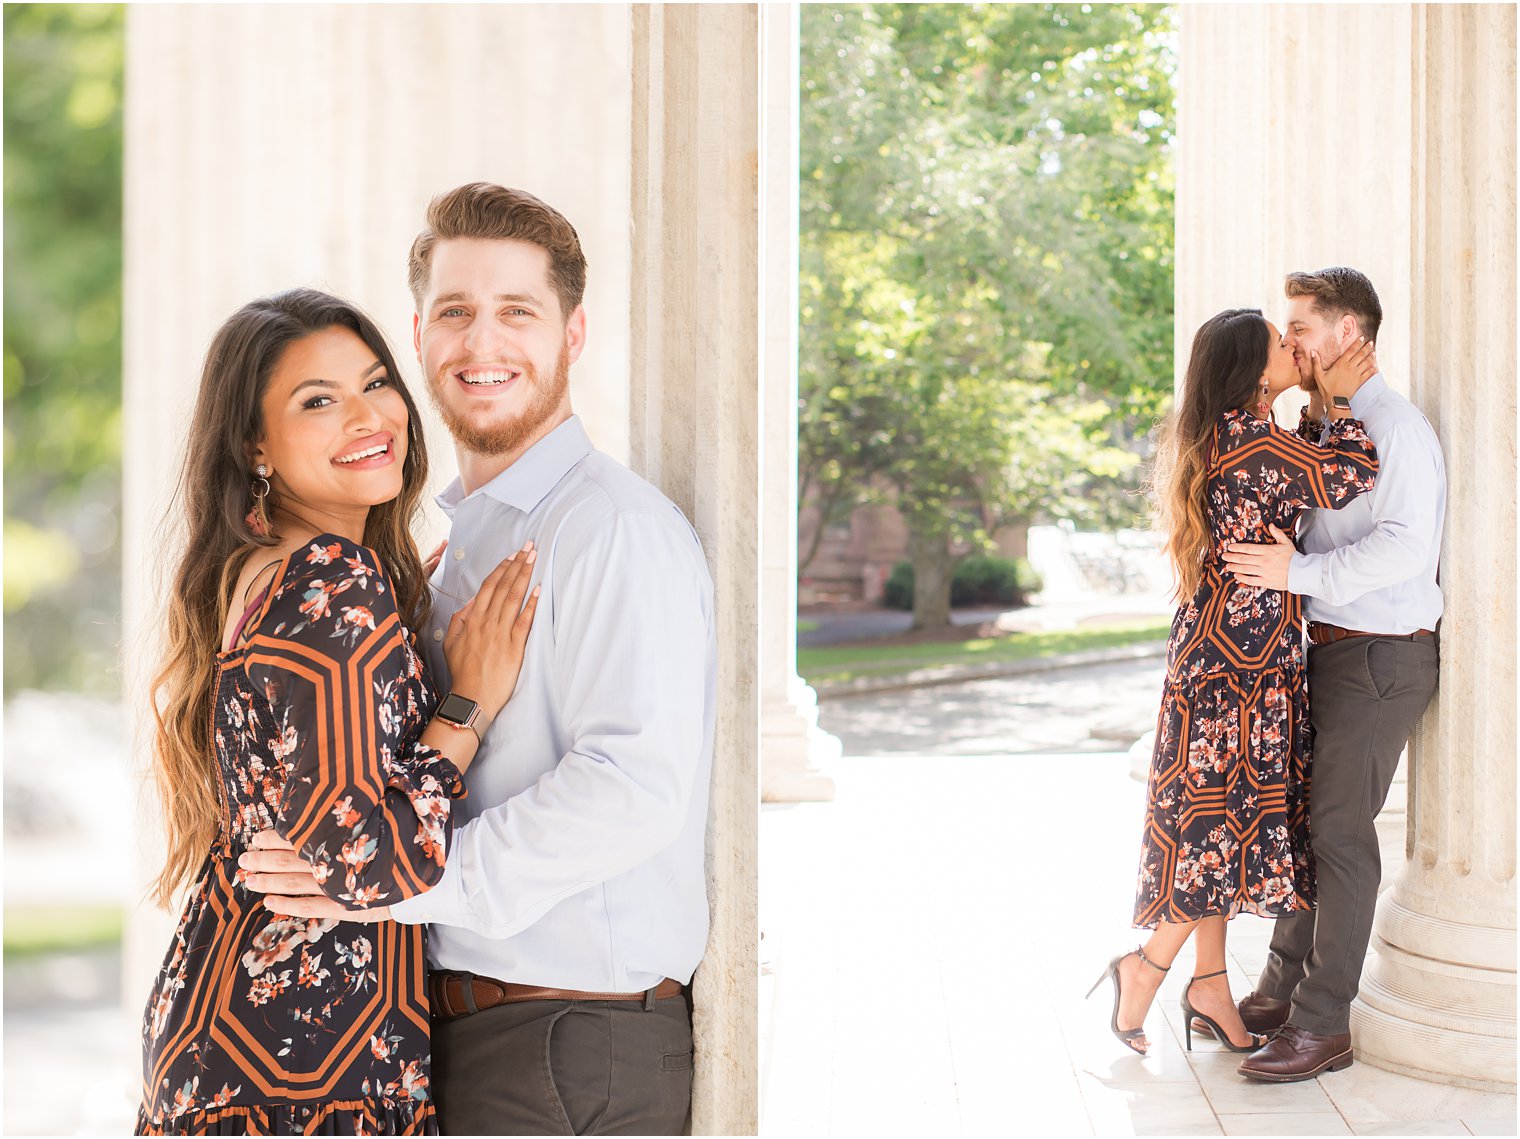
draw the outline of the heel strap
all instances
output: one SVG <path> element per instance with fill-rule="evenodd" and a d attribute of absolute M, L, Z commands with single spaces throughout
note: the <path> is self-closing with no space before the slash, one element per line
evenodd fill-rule
<path fill-rule="evenodd" d="M 1143 947 L 1137 946 L 1135 953 L 1140 960 L 1155 969 L 1163 973 L 1169 972 L 1170 966 L 1160 966 L 1145 955 Z"/>
<path fill-rule="evenodd" d="M 1227 973 L 1227 969 L 1222 969 L 1217 971 L 1205 974 L 1196 974 L 1190 979 L 1194 981 L 1201 979 L 1207 979 L 1219 976 L 1223 976 Z"/>

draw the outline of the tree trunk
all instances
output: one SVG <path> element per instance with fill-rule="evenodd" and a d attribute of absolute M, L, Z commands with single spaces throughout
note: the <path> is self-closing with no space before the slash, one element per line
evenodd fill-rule
<path fill-rule="evenodd" d="M 934 520 L 910 518 L 908 550 L 914 573 L 913 630 L 947 627 L 950 623 L 950 599 L 953 562 L 949 549 L 948 535 L 933 525 Z"/>

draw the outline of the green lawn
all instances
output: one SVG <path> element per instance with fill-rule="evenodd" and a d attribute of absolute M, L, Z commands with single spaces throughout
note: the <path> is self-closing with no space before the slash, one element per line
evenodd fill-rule
<path fill-rule="evenodd" d="M 796 632 L 802 633 L 815 631 L 818 627 L 818 622 L 810 620 L 800 619 L 796 623 Z"/>
<path fill-rule="evenodd" d="M 1169 617 L 1134 619 L 1057 632 L 1012 634 L 1000 637 L 961 641 L 877 645 L 869 641 L 797 650 L 798 671 L 810 684 L 847 681 L 858 677 L 891 676 L 926 667 L 948 664 L 1013 661 L 1040 658 L 1166 639 L 1170 628 Z"/>
<path fill-rule="evenodd" d="M 4 909 L 3 947 L 6 958 L 54 952 L 99 948 L 120 942 L 124 926 L 124 909 L 118 906 L 21 906 L 7 905 Z"/>

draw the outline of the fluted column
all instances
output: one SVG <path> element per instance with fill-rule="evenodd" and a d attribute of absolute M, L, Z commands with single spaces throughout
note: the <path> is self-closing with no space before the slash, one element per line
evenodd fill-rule
<path fill-rule="evenodd" d="M 1515 361 L 1516 271 L 1516 13 L 1510 5 L 1426 5 L 1416 9 L 1413 32 L 1414 160 L 1412 394 L 1440 435 L 1447 462 L 1448 502 L 1440 575 L 1444 600 L 1439 691 L 1412 744 L 1408 859 L 1379 906 L 1372 959 L 1352 1012 L 1357 1056 L 1383 1067 L 1475 1087 L 1513 1090 L 1516 1071 L 1516 904 L 1515 900 L 1516 618 L 1513 560 L 1516 541 Z"/>
<path fill-rule="evenodd" d="M 818 728 L 816 695 L 796 671 L 797 485 L 798 186 L 799 10 L 796 4 L 767 4 L 762 9 L 762 97 L 765 110 L 761 155 L 761 269 L 763 306 L 761 356 L 762 410 L 762 457 L 760 645 L 762 796 L 766 801 L 814 801 L 834 798 L 834 782 L 819 768 L 840 755 L 840 741 Z"/>
<path fill-rule="evenodd" d="M 1258 307 L 1280 328 L 1286 309 L 1282 278 L 1289 271 L 1348 264 L 1367 274 L 1379 292 L 1385 315 L 1378 346 L 1379 363 L 1390 386 L 1407 394 L 1409 387 L 1408 324 L 1410 317 L 1409 211 L 1411 12 L 1409 5 L 1183 4 L 1179 13 L 1181 48 L 1178 89 L 1175 370 L 1180 383 L 1195 331 L 1207 318 L 1228 307 Z M 1281 421 L 1297 420 L 1292 392 L 1277 403 Z"/>
<path fill-rule="evenodd" d="M 757 982 L 758 666 L 760 459 L 759 319 L 757 209 L 759 17 L 754 5 L 642 5 L 633 10 L 631 463 L 660 486 L 692 517 L 713 568 L 719 624 L 719 711 L 708 844 L 713 924 L 708 950 L 695 978 L 696 1075 L 692 1126 L 696 1134 L 753 1134 L 758 1126 Z"/>

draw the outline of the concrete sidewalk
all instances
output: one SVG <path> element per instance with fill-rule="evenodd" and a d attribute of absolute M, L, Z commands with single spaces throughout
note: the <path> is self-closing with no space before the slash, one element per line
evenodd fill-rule
<path fill-rule="evenodd" d="M 4 974 L 4 1132 L 10 1135 L 126 1135 L 132 1130 L 141 1090 L 140 1009 L 148 993 L 134 993 L 126 1003 L 121 992 L 121 956 L 116 948 L 6 959 Z"/>
<path fill-rule="evenodd" d="M 813 686 L 819 698 L 835 698 L 958 684 L 972 681 L 1037 674 L 1058 670 L 1086 668 L 1102 665 L 1165 658 L 1168 643 L 1163 639 L 1107 648 L 1018 660 L 937 664 L 907 669 L 890 675 L 858 677 L 843 681 L 821 681 Z"/>
<path fill-rule="evenodd" d="M 1108 990 L 1082 998 L 1111 955 L 1137 942 L 1129 920 L 1144 794 L 1122 753 L 845 758 L 830 767 L 839 792 L 833 804 L 768 805 L 762 813 L 762 1133 L 777 1135 L 877 1134 L 1516 1134 L 1515 1097 L 1453 1088 L 1387 1073 L 1363 1064 L 1298 1085 L 1262 1085 L 1236 1075 L 1239 1058 L 1204 1040 L 1185 1053 L 1176 1002 L 1192 965 L 1185 949 L 1150 1014 L 1152 1056 L 1135 1057 L 1108 1033 Z M 1231 924 L 1231 984 L 1239 994 L 1249 988 L 1265 958 L 1271 923 L 1245 915 Z"/>

